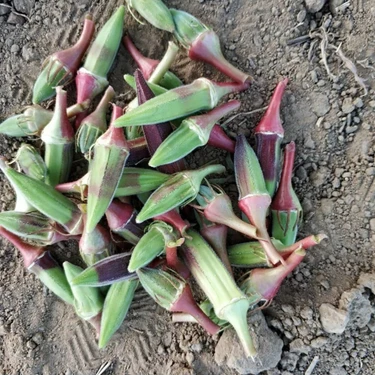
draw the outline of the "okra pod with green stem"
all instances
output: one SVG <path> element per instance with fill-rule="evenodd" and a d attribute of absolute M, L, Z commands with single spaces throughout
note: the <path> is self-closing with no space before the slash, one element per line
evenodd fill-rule
<path fill-rule="evenodd" d="M 79 67 L 81 60 L 87 49 L 91 41 L 94 31 L 95 26 L 90 15 L 86 15 L 82 32 L 80 38 L 74 46 L 68 49 L 54 53 L 54 54 L 47 58 L 43 64 L 43 68 L 34 85 L 33 92 L 33 103 L 39 103 L 55 95 L 55 87 L 60 86 L 64 86 L 70 82 L 74 77 Z"/>
<path fill-rule="evenodd" d="M 154 154 L 149 162 L 149 166 L 156 167 L 176 161 L 186 156 L 194 150 L 199 147 L 206 145 L 209 139 L 212 130 L 217 121 L 232 111 L 238 109 L 241 103 L 235 99 L 219 106 L 205 114 L 190 117 L 182 121 L 181 125 L 163 141 Z"/>
<path fill-rule="evenodd" d="M 250 306 L 250 302 L 246 296 L 237 286 L 233 278 L 213 250 L 201 236 L 192 229 L 188 229 L 188 234 L 190 238 L 187 238 L 182 246 L 182 257 L 198 284 L 211 302 L 218 318 L 228 321 L 234 328 L 242 344 L 247 356 L 254 358 L 257 354 L 247 324 L 247 312 Z"/>
<path fill-rule="evenodd" d="M 211 173 L 225 173 L 225 167 L 221 165 L 210 165 L 193 171 L 185 171 L 174 174 L 168 181 L 163 184 L 149 197 L 137 217 L 137 222 L 142 222 L 146 220 L 165 213 L 179 206 L 188 204 L 190 202 L 197 196 L 202 180 Z"/>
<path fill-rule="evenodd" d="M 204 78 L 199 78 L 188 85 L 182 86 L 168 91 L 152 99 L 128 112 L 117 120 L 114 126 L 118 127 L 144 125 L 148 125 L 168 121 L 187 116 L 199 111 L 213 109 L 218 103 L 221 98 L 227 94 L 244 90 L 249 87 L 249 83 L 224 83 L 214 82 Z"/>
<path fill-rule="evenodd" d="M 267 190 L 272 198 L 276 191 L 281 169 L 281 145 L 284 135 L 284 131 L 280 117 L 280 107 L 281 101 L 288 79 L 285 79 L 277 85 L 266 112 L 255 129 L 256 145 L 256 152 L 264 177 Z"/>
<path fill-rule="evenodd" d="M 36 180 L 28 176 L 18 172 L 9 167 L 5 158 L 0 156 L 0 168 L 13 186 L 25 196 L 27 200 L 34 208 L 42 213 L 62 226 L 66 232 L 73 235 L 82 233 L 83 227 L 82 215 L 80 210 L 74 203 L 50 186 L 41 181 Z"/>
<path fill-rule="evenodd" d="M 15 160 L 17 164 L 24 173 L 29 176 L 33 178 L 41 181 L 45 181 L 47 174 L 47 167 L 43 159 L 39 153 L 36 148 L 29 144 L 23 143 L 18 150 L 16 156 Z"/>
<path fill-rule="evenodd" d="M 60 183 L 66 182 L 69 177 L 74 153 L 74 129 L 70 123 L 66 113 L 67 105 L 67 93 L 60 87 L 56 87 L 56 103 L 53 117 L 46 127 L 42 130 L 41 138 L 45 145 L 45 151 L 44 158 L 47 168 L 47 176 L 46 183 L 54 187 L 56 185 Z"/>
<path fill-rule="evenodd" d="M 260 165 L 255 153 L 251 147 L 247 142 L 245 136 L 241 135 L 237 137 L 234 159 L 235 173 L 237 187 L 239 191 L 239 207 L 245 214 L 253 225 L 256 227 L 260 237 L 260 241 L 265 250 L 270 261 L 273 264 L 280 262 L 284 264 L 285 262 L 281 255 L 277 251 L 273 245 L 269 236 L 266 226 L 266 218 L 271 201 L 271 198 L 267 190 Z"/>

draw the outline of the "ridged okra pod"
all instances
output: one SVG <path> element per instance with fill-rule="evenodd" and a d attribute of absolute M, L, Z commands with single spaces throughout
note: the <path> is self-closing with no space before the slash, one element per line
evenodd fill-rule
<path fill-rule="evenodd" d="M 39 103 L 55 95 L 55 87 L 59 86 L 63 86 L 70 82 L 74 77 L 81 62 L 81 60 L 89 45 L 94 32 L 94 23 L 89 15 L 85 17 L 83 29 L 80 38 L 74 46 L 68 49 L 54 53 L 54 54 L 47 58 L 43 64 L 43 68 L 34 85 L 33 92 L 33 103 Z"/>
<path fill-rule="evenodd" d="M 292 186 L 292 178 L 295 150 L 295 143 L 291 142 L 285 147 L 284 154 L 284 161 L 282 173 L 278 189 L 271 205 L 272 221 L 272 236 L 281 241 L 286 246 L 292 245 L 295 242 L 299 225 L 302 219 L 302 208 Z"/>
<path fill-rule="evenodd" d="M 284 131 L 280 117 L 280 107 L 281 101 L 288 79 L 284 79 L 277 86 L 271 100 L 266 112 L 257 126 L 254 131 L 255 133 L 257 147 L 256 148 L 256 153 L 264 176 L 266 187 L 271 197 L 273 197 L 276 191 L 281 169 L 281 145 L 284 135 Z"/>
<path fill-rule="evenodd" d="M 60 224 L 68 233 L 73 235 L 82 233 L 83 227 L 82 215 L 79 209 L 74 203 L 50 186 L 41 181 L 39 181 L 20 173 L 9 167 L 4 157 L 0 157 L 0 168 L 13 186 L 17 188 L 27 199 L 32 206 L 46 216 Z"/>
<path fill-rule="evenodd" d="M 241 71 L 235 67 L 226 60 L 221 50 L 219 37 L 217 35 L 214 31 L 210 29 L 195 17 L 188 13 L 180 10 L 170 9 L 175 25 L 175 31 L 174 33 L 177 39 L 188 51 L 189 57 L 193 60 L 203 61 L 213 66 L 236 82 L 249 82 L 253 79 L 249 75 Z"/>
<path fill-rule="evenodd" d="M 33 178 L 41 181 L 45 181 L 47 174 L 47 167 L 43 159 L 39 153 L 36 148 L 31 145 L 23 143 L 18 150 L 16 156 L 16 161 L 21 170 L 27 175 Z"/>
<path fill-rule="evenodd" d="M 266 225 L 266 218 L 271 202 L 271 198 L 267 190 L 261 168 L 259 162 L 255 153 L 246 140 L 245 136 L 239 135 L 237 139 L 234 157 L 234 161 L 236 182 L 239 192 L 239 207 L 245 214 L 253 225 L 257 228 L 260 239 L 259 239 L 264 248 L 271 263 L 275 264 L 279 262 L 285 263 L 284 260 L 274 247 L 269 236 Z"/>
<path fill-rule="evenodd" d="M 199 78 L 188 85 L 182 86 L 168 91 L 127 112 L 114 123 L 116 127 L 147 125 L 168 121 L 187 116 L 199 111 L 213 109 L 224 95 L 235 92 L 244 90 L 250 87 L 248 83 L 239 84 L 214 82 L 204 78 Z"/>
<path fill-rule="evenodd" d="M 92 231 L 105 213 L 113 198 L 120 181 L 129 153 L 129 148 L 122 129 L 114 128 L 113 121 L 122 111 L 121 107 L 114 106 L 111 123 L 107 131 L 101 136 L 97 140 L 93 148 L 94 156 L 89 165 L 89 180 L 87 206 L 87 213 L 86 232 Z"/>
<path fill-rule="evenodd" d="M 218 318 L 228 321 L 234 328 L 244 348 L 246 355 L 254 358 L 257 354 L 247 324 L 247 312 L 250 306 L 249 300 L 246 296 L 237 286 L 233 278 L 213 250 L 201 236 L 190 228 L 187 232 L 189 236 L 182 246 L 182 256 L 185 262 L 198 284 L 211 302 Z"/>
<path fill-rule="evenodd" d="M 77 103 L 81 103 L 87 99 L 91 100 L 100 93 L 108 86 L 107 75 L 114 61 L 120 44 L 123 32 L 123 25 L 125 13 L 125 7 L 121 5 L 100 30 L 97 36 L 91 46 L 87 54 L 84 65 L 79 70 L 76 77 L 77 95 Z M 76 117 L 75 127 L 78 129 L 79 125 L 86 115 L 82 114 Z"/>
<path fill-rule="evenodd" d="M 138 280 L 129 280 L 112 284 L 109 289 L 105 298 L 101 320 L 101 328 L 98 345 L 100 349 L 105 347 L 113 335 L 120 327 L 126 317 L 127 314 L 134 297 L 135 292 L 138 285 Z"/>
<path fill-rule="evenodd" d="M 74 129 L 70 123 L 66 113 L 67 105 L 67 93 L 61 87 L 57 87 L 56 90 L 57 95 L 56 100 L 56 104 L 53 117 L 47 126 L 43 130 L 41 136 L 42 141 L 45 143 L 45 151 L 44 158 L 47 168 L 47 176 L 46 183 L 54 187 L 57 184 L 66 182 L 68 180 L 72 163 L 74 151 Z"/>
<path fill-rule="evenodd" d="M 221 165 L 211 165 L 192 171 L 184 171 L 175 174 L 157 189 L 153 192 L 144 205 L 137 217 L 137 222 L 142 222 L 146 220 L 162 214 L 182 205 L 185 205 L 192 201 L 198 194 L 202 180 L 208 175 L 214 173 L 225 173 L 225 167 Z"/>

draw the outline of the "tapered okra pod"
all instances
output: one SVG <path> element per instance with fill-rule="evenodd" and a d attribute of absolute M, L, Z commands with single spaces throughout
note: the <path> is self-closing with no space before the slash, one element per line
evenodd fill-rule
<path fill-rule="evenodd" d="M 45 153 L 44 158 L 47 168 L 47 176 L 46 183 L 54 187 L 56 185 L 67 181 L 70 173 L 74 151 L 74 131 L 72 126 L 70 123 L 66 113 L 67 103 L 67 93 L 61 87 L 57 87 L 56 90 L 57 95 L 56 100 L 56 104 L 53 117 L 47 126 L 43 130 L 41 136 L 42 141 L 45 143 Z"/>
<path fill-rule="evenodd" d="M 281 101 L 288 79 L 285 79 L 279 83 L 276 88 L 266 112 L 257 126 L 254 131 L 257 143 L 256 152 L 264 176 L 266 187 L 271 197 L 275 194 L 280 174 L 281 166 L 281 145 L 284 135 L 284 131 L 280 117 L 280 107 Z"/>
<path fill-rule="evenodd" d="M 33 103 L 39 103 L 55 95 L 55 87 L 59 86 L 63 86 L 70 82 L 74 77 L 81 62 L 81 60 L 87 49 L 91 41 L 92 36 L 94 32 L 94 23 L 91 18 L 91 16 L 86 16 L 84 23 L 83 30 L 79 39 L 75 45 L 68 49 L 54 53 L 54 54 L 47 58 L 43 65 L 43 69 L 35 82 L 33 90 Z"/>

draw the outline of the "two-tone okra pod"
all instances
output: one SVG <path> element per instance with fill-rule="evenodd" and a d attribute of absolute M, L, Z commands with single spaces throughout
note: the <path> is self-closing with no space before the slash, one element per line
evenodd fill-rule
<path fill-rule="evenodd" d="M 175 247 L 180 246 L 184 239 L 178 237 L 171 226 L 161 221 L 155 221 L 147 228 L 147 232 L 142 237 L 133 249 L 128 268 L 129 272 L 134 272 L 140 268 L 148 265 L 152 260 L 165 252 L 167 247 Z"/>
<path fill-rule="evenodd" d="M 155 27 L 169 32 L 174 32 L 175 27 L 173 19 L 169 9 L 163 2 L 162 0 L 155 0 L 151 1 L 145 0 L 126 0 L 128 7 L 134 8 L 137 12 L 151 24 Z"/>
<path fill-rule="evenodd" d="M 83 29 L 80 38 L 74 46 L 68 49 L 54 53 L 54 54 L 47 58 L 43 64 L 43 68 L 34 85 L 33 92 L 33 103 L 39 103 L 55 95 L 55 87 L 59 86 L 63 86 L 70 82 L 74 77 L 79 67 L 81 60 L 89 45 L 95 29 L 94 23 L 89 15 L 85 17 Z"/>
<path fill-rule="evenodd" d="M 30 272 L 35 274 L 46 287 L 63 300 L 69 304 L 73 304 L 74 300 L 72 292 L 69 284 L 62 269 L 54 259 L 48 250 L 42 247 L 33 246 L 23 241 L 17 236 L 0 226 L 0 236 L 4 237 L 15 246 L 20 253 L 23 259 L 25 268 Z"/>
<path fill-rule="evenodd" d="M 138 213 L 130 204 L 122 202 L 116 199 L 112 201 L 105 213 L 107 221 L 108 226 L 112 232 L 117 234 L 125 239 L 134 245 L 138 243 L 142 237 L 144 233 L 145 225 L 136 223 L 135 219 Z"/>
<path fill-rule="evenodd" d="M 63 263 L 63 268 L 68 282 L 71 287 L 74 299 L 74 306 L 76 314 L 82 319 L 92 324 L 96 331 L 98 338 L 100 333 L 100 324 L 97 323 L 100 322 L 104 299 L 100 292 L 99 288 L 89 287 L 78 287 L 71 284 L 72 280 L 77 276 L 82 273 L 83 269 L 82 268 L 71 263 L 67 261 Z"/>
<path fill-rule="evenodd" d="M 246 140 L 245 136 L 239 135 L 237 139 L 234 157 L 235 174 L 237 187 L 239 191 L 239 207 L 245 214 L 249 220 L 257 229 L 258 233 L 261 238 L 259 239 L 264 248 L 271 263 L 275 264 L 279 262 L 285 263 L 283 258 L 277 251 L 273 245 L 269 236 L 266 225 L 266 218 L 271 202 L 271 198 L 267 190 L 261 168 L 259 162 L 255 153 Z"/>
<path fill-rule="evenodd" d="M 189 57 L 193 60 L 203 61 L 213 66 L 227 76 L 237 82 L 242 82 L 251 81 L 252 79 L 249 75 L 241 71 L 235 67 L 226 60 L 221 50 L 220 41 L 216 33 L 190 14 L 186 12 L 174 9 L 170 9 L 175 25 L 175 31 L 174 33 L 179 42 L 188 50 Z"/>
<path fill-rule="evenodd" d="M 295 150 L 295 143 L 291 142 L 284 148 L 284 161 L 282 173 L 278 189 L 274 198 L 271 204 L 272 222 L 272 236 L 281 241 L 286 246 L 292 245 L 295 242 L 299 226 L 302 219 L 302 207 L 296 195 L 292 186 L 292 178 Z"/>
<path fill-rule="evenodd" d="M 252 300 L 257 302 L 264 301 L 266 306 L 270 303 L 276 295 L 283 281 L 301 262 L 304 258 L 306 254 L 305 249 L 299 248 L 289 255 L 284 264 L 281 264 L 273 268 L 266 269 L 264 268 L 258 268 L 251 271 L 249 275 L 240 285 L 241 290 Z"/>
<path fill-rule="evenodd" d="M 7 230 L 16 235 L 44 246 L 50 245 L 61 241 L 70 239 L 72 237 L 62 233 L 62 229 L 57 227 L 55 223 L 43 215 L 36 211 L 25 213 L 26 212 L 10 211 L 0 212 L 0 225 Z"/>
<path fill-rule="evenodd" d="M 163 141 L 149 161 L 149 166 L 156 167 L 176 161 L 186 156 L 194 150 L 207 144 L 212 130 L 217 121 L 232 111 L 238 109 L 241 103 L 235 99 L 219 106 L 205 114 L 190 117 L 182 121 L 181 125 Z"/>
<path fill-rule="evenodd" d="M 113 254 L 114 250 L 114 245 L 111 239 L 109 231 L 98 223 L 93 230 L 87 232 L 87 220 L 84 215 L 85 226 L 85 230 L 83 232 L 79 242 L 79 248 L 81 256 L 85 263 L 90 266 L 103 259 Z"/>
<path fill-rule="evenodd" d="M 47 167 L 43 159 L 35 147 L 29 144 L 23 143 L 17 151 L 15 160 L 18 165 L 23 172 L 27 175 L 33 178 L 41 181 L 45 181 L 47 174 Z"/>
<path fill-rule="evenodd" d="M 77 97 L 77 103 L 81 103 L 87 99 L 91 100 L 100 93 L 108 86 L 107 75 L 114 61 L 120 44 L 123 32 L 123 25 L 125 13 L 125 6 L 120 6 L 107 22 L 103 26 L 92 44 L 87 54 L 84 65 L 79 70 L 76 77 Z M 76 117 L 75 126 L 77 130 L 86 114 L 82 114 Z"/>
<path fill-rule="evenodd" d="M 101 320 L 101 327 L 98 345 L 100 349 L 105 347 L 113 335 L 120 327 L 126 317 L 134 296 L 138 284 L 138 280 L 126 280 L 128 281 L 117 282 L 111 285 L 106 295 L 103 308 Z"/>
<path fill-rule="evenodd" d="M 66 113 L 67 105 L 67 93 L 60 87 L 56 87 L 56 103 L 53 117 L 47 126 L 42 130 L 41 138 L 45 145 L 45 151 L 44 158 L 47 168 L 47 176 L 46 183 L 54 187 L 56 185 L 67 181 L 70 173 L 74 151 L 74 129 L 70 123 Z"/>
<path fill-rule="evenodd" d="M 276 88 L 266 112 L 257 126 L 254 131 L 256 139 L 256 152 L 264 177 L 267 189 L 271 197 L 273 197 L 276 191 L 281 169 L 281 145 L 284 135 L 284 131 L 280 117 L 280 107 L 281 101 L 288 79 L 285 79 L 279 83 Z"/>
<path fill-rule="evenodd" d="M 254 358 L 257 354 L 247 324 L 247 312 L 250 306 L 250 302 L 246 296 L 237 286 L 233 278 L 213 250 L 201 236 L 193 230 L 189 228 L 188 232 L 189 238 L 187 238 L 182 246 L 182 257 L 198 284 L 211 302 L 218 318 L 228 321 L 234 328 L 244 348 L 246 355 Z"/>
<path fill-rule="evenodd" d="M 110 85 L 105 92 L 101 100 L 96 108 L 93 112 L 83 119 L 77 132 L 76 137 L 76 143 L 77 147 L 83 154 L 87 154 L 98 138 L 106 131 L 107 127 L 106 115 L 109 103 L 114 99 L 115 93 L 112 87 Z"/>
<path fill-rule="evenodd" d="M 151 78 L 154 72 L 160 63 L 160 61 L 148 58 L 142 55 L 136 47 L 128 35 L 123 38 L 123 43 L 126 48 L 136 63 L 138 67 L 147 81 Z M 183 85 L 182 81 L 173 73 L 168 70 L 159 81 L 160 82 L 155 82 L 168 89 L 171 89 Z"/>
<path fill-rule="evenodd" d="M 156 123 L 142 128 L 147 144 L 148 149 L 151 156 L 153 156 L 159 147 L 162 143 L 172 132 L 172 128 L 170 122 L 164 122 L 160 123 Z M 138 103 L 141 105 L 154 97 L 154 93 L 153 93 L 141 72 L 138 70 L 136 70 L 135 75 L 135 80 L 137 91 L 138 99 Z M 172 163 L 158 168 L 160 171 L 165 173 L 172 174 L 180 171 L 186 169 L 186 164 L 184 160 L 180 160 L 179 162 Z"/>
<path fill-rule="evenodd" d="M 249 87 L 249 83 L 224 83 L 214 82 L 204 78 L 199 78 L 188 85 L 182 86 L 168 91 L 127 112 L 114 123 L 116 127 L 147 125 L 168 121 L 187 116 L 199 111 L 213 109 L 222 97 L 227 94 L 244 90 Z"/>
<path fill-rule="evenodd" d="M 119 107 L 113 105 L 113 110 L 111 123 L 107 131 L 101 136 L 97 140 L 93 148 L 94 156 L 89 165 L 89 180 L 87 204 L 87 220 L 85 229 L 88 232 L 92 231 L 102 218 L 110 204 L 114 196 L 122 176 L 126 161 L 129 155 L 129 148 L 122 129 L 114 127 L 113 122 L 123 110 Z"/>
<path fill-rule="evenodd" d="M 137 216 L 137 222 L 142 222 L 146 220 L 162 214 L 182 205 L 185 205 L 192 201 L 198 194 L 202 180 L 211 173 L 225 173 L 225 167 L 221 165 L 211 165 L 192 171 L 185 171 L 174 174 L 163 184 L 154 192 L 150 196 Z"/>
<path fill-rule="evenodd" d="M 27 200 L 34 208 L 42 213 L 49 218 L 55 221 L 63 227 L 67 233 L 74 235 L 77 234 L 81 234 L 83 229 L 83 223 L 81 211 L 79 209 L 74 203 L 50 186 L 41 181 L 36 180 L 28 176 L 18 172 L 9 167 L 5 158 L 0 156 L 0 168 L 13 186 L 25 196 Z"/>
<path fill-rule="evenodd" d="M 226 226 L 246 235 L 247 236 L 253 238 L 258 238 L 257 229 L 256 227 L 242 220 L 235 215 L 230 198 L 222 189 L 216 187 L 217 191 L 214 190 L 211 186 L 209 187 L 202 185 L 196 199 L 200 206 L 192 206 L 201 211 L 205 218 L 214 223 L 221 224 Z"/>
<path fill-rule="evenodd" d="M 220 327 L 213 323 L 198 306 L 194 300 L 189 284 L 180 276 L 171 270 L 164 271 L 160 269 L 142 268 L 136 271 L 142 285 L 152 298 L 161 306 L 167 310 L 173 312 L 182 312 L 187 313 L 195 317 L 199 324 L 209 333 L 213 335 L 218 333 L 220 331 Z"/>
<path fill-rule="evenodd" d="M 53 112 L 42 107 L 36 104 L 26 107 L 23 113 L 16 115 L 10 117 L 0 124 L 0 134 L 4 134 L 9 136 L 16 137 L 32 136 L 39 135 L 44 128 L 51 120 L 53 116 Z M 69 119 L 87 110 L 89 106 L 89 100 L 73 105 L 67 109 L 67 115 Z"/>
<path fill-rule="evenodd" d="M 110 285 L 121 281 L 132 280 L 137 278 L 136 274 L 128 271 L 129 260 L 130 258 L 130 253 L 122 253 L 120 254 L 113 255 L 99 261 L 85 269 L 83 272 L 72 280 L 72 285 L 77 286 L 87 286 L 100 287 Z"/>

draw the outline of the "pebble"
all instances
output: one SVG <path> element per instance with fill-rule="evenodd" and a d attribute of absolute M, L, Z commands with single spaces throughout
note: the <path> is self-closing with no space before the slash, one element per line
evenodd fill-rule
<path fill-rule="evenodd" d="M 321 336 L 314 339 L 310 342 L 311 347 L 315 348 L 316 349 L 320 348 L 324 346 L 328 343 L 329 339 L 326 337 Z"/>
<path fill-rule="evenodd" d="M 16 54 L 20 51 L 20 47 L 16 44 L 13 44 L 11 47 L 10 51 L 12 52 L 10 53 Z"/>
<path fill-rule="evenodd" d="M 306 7 L 309 12 L 312 13 L 316 13 L 320 11 L 322 9 L 326 2 L 326 0 L 305 0 Z"/>
<path fill-rule="evenodd" d="M 307 12 L 306 13 L 306 9 L 303 8 L 303 9 L 298 12 L 297 17 L 297 21 L 298 23 L 302 23 L 305 20 Z"/>
<path fill-rule="evenodd" d="M 31 340 L 37 344 L 38 345 L 39 345 L 43 342 L 44 338 L 42 333 L 40 332 L 38 332 L 32 336 Z"/>
<path fill-rule="evenodd" d="M 311 347 L 305 344 L 302 339 L 298 338 L 299 339 L 296 339 L 291 342 L 290 341 L 289 348 L 290 352 L 295 353 L 300 353 L 307 354 L 311 351 Z"/>
<path fill-rule="evenodd" d="M 301 311 L 300 313 L 301 317 L 307 320 L 311 320 L 313 317 L 313 310 L 309 307 L 304 307 Z"/>
<path fill-rule="evenodd" d="M 6 15 L 10 13 L 11 9 L 7 7 L 0 4 L 0 16 Z"/>
<path fill-rule="evenodd" d="M 356 132 L 358 130 L 358 126 L 354 125 L 356 126 L 348 126 L 345 128 L 345 132 L 348 134 L 350 134 Z"/>
<path fill-rule="evenodd" d="M 371 108 L 375 108 L 375 100 L 371 100 L 369 103 L 369 104 Z"/>
<path fill-rule="evenodd" d="M 27 20 L 23 17 L 18 15 L 13 14 L 15 13 L 10 13 L 9 18 L 8 16 L 7 23 L 10 24 L 16 24 L 23 25 L 26 21 Z"/>
<path fill-rule="evenodd" d="M 322 117 L 328 113 L 331 108 L 331 107 L 328 96 L 322 93 L 315 93 L 314 96 L 314 101 L 312 101 L 311 105 L 313 114 L 314 112 L 318 117 Z"/>
<path fill-rule="evenodd" d="M 306 169 L 302 166 L 299 166 L 296 171 L 296 175 L 300 180 L 304 180 L 307 179 L 307 173 Z"/>
<path fill-rule="evenodd" d="M 355 107 L 355 105 L 353 103 L 352 98 L 348 97 L 344 99 L 343 102 L 341 109 L 343 113 L 348 114 L 354 111 Z"/>
<path fill-rule="evenodd" d="M 375 218 L 372 218 L 369 223 L 370 225 L 371 230 L 375 232 Z"/>
<path fill-rule="evenodd" d="M 364 104 L 362 99 L 360 98 L 356 98 L 353 102 L 354 105 L 358 108 L 362 108 Z"/>
<path fill-rule="evenodd" d="M 195 343 L 191 345 L 191 350 L 195 352 L 199 353 L 203 350 L 203 346 L 202 343 Z"/>
<path fill-rule="evenodd" d="M 328 303 L 324 303 L 319 307 L 320 319 L 321 323 L 324 330 L 328 333 L 334 333 L 339 334 L 343 333 L 348 323 L 348 315 L 346 311 L 338 309 L 330 304 Z"/>
<path fill-rule="evenodd" d="M 186 355 L 186 360 L 190 366 L 193 364 L 194 360 L 194 354 L 190 352 L 189 351 Z"/>
<path fill-rule="evenodd" d="M 371 176 L 375 175 L 375 167 L 370 167 L 366 169 L 366 175 Z"/>
<path fill-rule="evenodd" d="M 32 350 L 36 348 L 37 346 L 37 345 L 33 340 L 29 340 L 28 342 L 27 340 L 26 346 L 30 349 Z"/>

